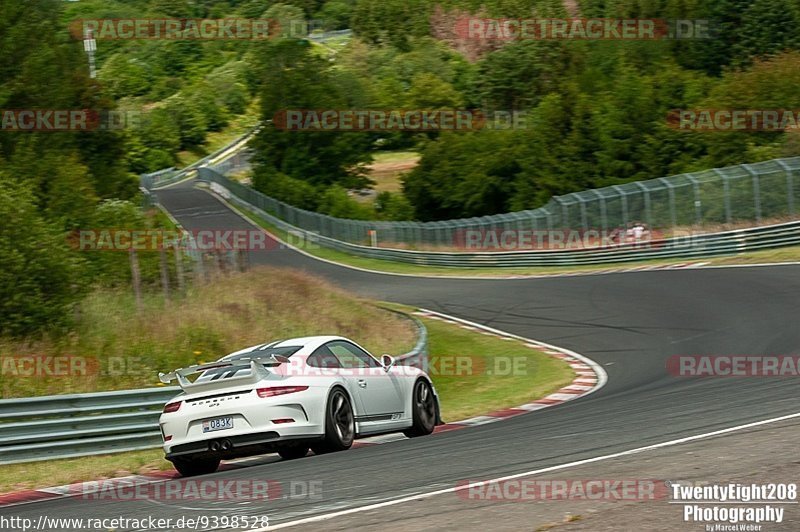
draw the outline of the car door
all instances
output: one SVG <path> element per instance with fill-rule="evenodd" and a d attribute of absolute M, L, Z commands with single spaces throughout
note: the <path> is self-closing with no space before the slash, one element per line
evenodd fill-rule
<path fill-rule="evenodd" d="M 357 392 L 360 397 L 360 403 L 364 405 L 364 414 L 357 419 L 361 425 L 363 432 L 382 430 L 389 430 L 393 427 L 401 425 L 404 409 L 402 389 L 398 377 L 385 371 L 382 365 L 376 359 L 354 344 L 344 341 L 334 341 L 327 344 L 328 349 L 336 356 L 345 374 L 349 374 L 348 378 L 354 379 Z"/>
<path fill-rule="evenodd" d="M 329 344 L 325 344 L 315 350 L 307 359 L 307 364 L 312 368 L 320 368 L 324 370 L 326 375 L 336 375 L 342 378 L 347 391 L 352 398 L 356 411 L 363 414 L 365 410 L 357 380 L 352 371 L 344 369 L 339 360 L 329 348 Z"/>

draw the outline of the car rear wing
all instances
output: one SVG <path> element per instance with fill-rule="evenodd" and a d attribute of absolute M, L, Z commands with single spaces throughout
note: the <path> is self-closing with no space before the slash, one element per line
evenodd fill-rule
<path fill-rule="evenodd" d="M 180 368 L 168 373 L 159 373 L 159 381 L 167 385 L 176 380 L 181 388 L 185 391 L 195 391 L 199 388 L 215 388 L 224 383 L 224 387 L 243 381 L 255 383 L 263 379 L 274 375 L 265 369 L 265 365 L 278 365 L 290 362 L 287 357 L 280 355 L 272 355 L 268 357 L 247 357 L 230 360 L 221 360 L 216 362 Z M 224 379 L 199 383 L 190 381 L 187 377 L 191 375 L 205 372 L 210 370 L 237 367 L 242 368 L 246 365 L 250 365 L 250 374 L 243 377 Z"/>

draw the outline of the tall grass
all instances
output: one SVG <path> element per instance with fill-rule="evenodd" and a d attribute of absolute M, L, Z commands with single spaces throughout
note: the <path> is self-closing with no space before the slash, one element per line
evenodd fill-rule
<path fill-rule="evenodd" d="M 415 338 L 413 325 L 399 316 L 378 308 L 368 301 L 359 299 L 317 278 L 293 271 L 269 268 L 256 268 L 246 273 L 232 275 L 214 283 L 191 287 L 184 298 L 174 298 L 167 304 L 160 295 L 152 293 L 144 296 L 144 312 L 137 313 L 134 299 L 129 290 L 99 290 L 91 294 L 82 304 L 76 330 L 67 336 L 31 341 L 0 340 L 2 363 L 1 389 L 3 398 L 158 386 L 157 373 L 196 363 L 213 361 L 230 352 L 267 341 L 308 335 L 333 334 L 350 337 L 377 355 L 387 352 L 397 354 L 405 352 L 413 346 Z M 67 371 L 65 375 L 21 375 L 17 357 L 29 355 L 42 356 L 74 356 L 85 362 L 85 370 Z"/>

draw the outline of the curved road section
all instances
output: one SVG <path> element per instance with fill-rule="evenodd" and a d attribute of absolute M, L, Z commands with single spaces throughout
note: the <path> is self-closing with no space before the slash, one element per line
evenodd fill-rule
<path fill-rule="evenodd" d="M 361 295 L 423 307 L 573 350 L 595 360 L 609 373 L 606 387 L 582 399 L 500 422 L 432 436 L 286 462 L 270 457 L 253 466 L 219 473 L 206 478 L 275 480 L 285 487 L 315 485 L 321 488 L 313 497 L 283 497 L 263 502 L 221 501 L 192 510 L 193 504 L 144 501 L 87 501 L 77 497 L 12 508 L 1 512 L 34 517 L 43 514 L 65 516 L 143 515 L 176 516 L 214 511 L 230 515 L 268 515 L 272 525 L 457 486 L 459 481 L 502 477 L 616 453 L 798 412 L 796 378 L 689 378 L 672 376 L 665 367 L 672 355 L 798 355 L 800 336 L 796 311 L 800 297 L 800 266 L 661 271 L 545 279 L 475 280 L 417 278 L 369 273 L 319 261 L 278 245 L 274 250 L 251 252 L 251 263 L 305 270 Z M 189 182 L 157 192 L 161 204 L 187 229 L 252 229 L 251 225 L 215 197 Z"/>

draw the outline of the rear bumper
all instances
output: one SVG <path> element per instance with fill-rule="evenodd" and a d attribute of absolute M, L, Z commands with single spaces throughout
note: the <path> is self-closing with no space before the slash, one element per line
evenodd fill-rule
<path fill-rule="evenodd" d="M 228 459 L 272 452 L 295 442 L 304 441 L 313 442 L 323 438 L 319 435 L 308 435 L 304 434 L 291 436 L 282 436 L 273 431 L 231 436 L 227 437 L 221 436 L 172 446 L 169 452 L 167 452 L 165 458 L 171 461 L 176 458 L 188 457 L 196 455 L 213 456 L 222 459 Z M 215 442 L 220 443 L 226 440 L 232 445 L 229 450 L 211 451 L 211 445 Z"/>
<path fill-rule="evenodd" d="M 167 458 L 204 453 L 212 453 L 224 459 L 267 452 L 289 441 L 300 439 L 313 439 L 321 436 L 324 430 L 323 409 L 319 405 L 325 398 L 324 390 L 315 387 L 305 391 L 267 398 L 259 398 L 254 390 L 244 391 L 240 393 L 198 398 L 185 398 L 177 411 L 163 414 L 159 422 L 164 440 L 163 448 Z M 203 422 L 212 419 L 232 417 L 233 427 L 204 433 Z M 226 442 L 228 449 L 220 451 L 211 447 L 213 442 Z"/>

